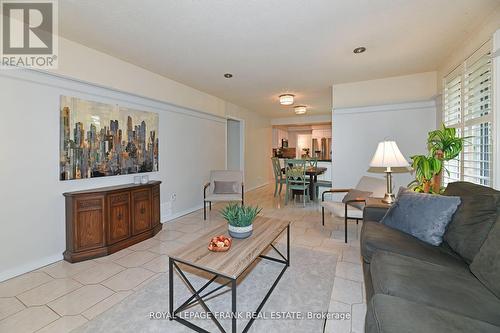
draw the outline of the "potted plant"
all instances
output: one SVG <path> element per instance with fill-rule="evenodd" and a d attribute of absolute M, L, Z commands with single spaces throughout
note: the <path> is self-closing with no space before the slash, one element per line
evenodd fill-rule
<path fill-rule="evenodd" d="M 257 215 L 260 213 L 261 209 L 257 207 L 246 206 L 242 206 L 237 203 L 231 203 L 223 209 L 221 213 L 224 218 L 228 221 L 228 227 L 229 235 L 235 238 L 240 238 L 240 239 L 249 237 L 252 233 L 253 229 L 253 222 Z"/>
<path fill-rule="evenodd" d="M 418 192 L 431 193 L 441 193 L 441 186 L 443 169 L 448 172 L 444 167 L 444 161 L 448 161 L 457 157 L 462 150 L 466 138 L 457 137 L 455 128 L 448 128 L 443 123 L 441 128 L 428 133 L 427 145 L 429 151 L 428 155 L 415 155 L 410 157 L 412 160 L 412 166 L 415 172 L 415 180 L 409 184 L 410 188 Z"/>

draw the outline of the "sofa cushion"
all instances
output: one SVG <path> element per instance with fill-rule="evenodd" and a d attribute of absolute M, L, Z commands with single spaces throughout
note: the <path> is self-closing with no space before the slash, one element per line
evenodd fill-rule
<path fill-rule="evenodd" d="M 214 189 L 213 193 L 216 194 L 234 194 L 238 193 L 238 182 L 234 181 L 214 181 Z"/>
<path fill-rule="evenodd" d="M 500 300 L 467 270 L 462 270 L 455 267 L 443 266 L 388 252 L 377 252 L 373 257 L 370 267 L 372 282 L 375 294 L 383 294 L 395 296 L 426 305 L 442 309 L 475 319 L 487 322 L 494 325 L 500 326 Z"/>
<path fill-rule="evenodd" d="M 396 201 L 381 221 L 384 224 L 412 235 L 419 239 L 432 245 L 438 246 L 442 243 L 443 237 L 447 226 L 460 203 L 460 197 L 434 195 L 422 193 L 418 193 L 401 188 Z"/>
<path fill-rule="evenodd" d="M 492 292 L 498 297 L 500 297 L 500 221 L 497 221 L 488 235 L 486 240 L 470 265 L 470 269 L 475 276 Z"/>
<path fill-rule="evenodd" d="M 486 239 L 497 218 L 497 208 L 500 201 L 498 194 L 476 194 L 474 195 L 461 195 L 461 203 L 454 215 L 452 221 L 448 226 L 443 239 L 448 243 L 449 246 L 470 264 Z"/>
<path fill-rule="evenodd" d="M 361 235 L 361 253 L 365 262 L 369 263 L 373 255 L 376 251 L 381 250 L 400 254 L 416 258 L 433 263 L 443 265 L 460 267 L 461 269 L 468 270 L 466 263 L 460 258 L 447 250 L 443 247 L 436 247 L 423 242 L 412 236 L 382 224 L 375 222 L 366 221 L 363 224 Z"/>
<path fill-rule="evenodd" d="M 475 332 L 494 333 L 500 333 L 500 327 L 492 325 L 488 323 L 463 316 L 444 310 L 420 304 L 396 297 L 378 294 L 374 296 L 368 304 L 365 326 L 365 333 L 440 333 L 444 332 L 465 333 Z"/>

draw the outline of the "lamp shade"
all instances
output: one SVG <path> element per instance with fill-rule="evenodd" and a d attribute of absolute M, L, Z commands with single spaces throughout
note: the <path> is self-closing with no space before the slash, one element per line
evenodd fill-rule
<path fill-rule="evenodd" d="M 408 167 L 409 165 L 408 161 L 404 157 L 400 151 L 395 141 L 384 141 L 379 143 L 376 151 L 371 161 L 370 166 L 373 167 Z"/>

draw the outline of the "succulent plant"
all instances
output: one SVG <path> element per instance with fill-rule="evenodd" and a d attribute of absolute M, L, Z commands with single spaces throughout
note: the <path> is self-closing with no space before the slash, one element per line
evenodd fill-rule
<path fill-rule="evenodd" d="M 246 227 L 252 224 L 256 216 L 263 210 L 258 207 L 246 206 L 242 206 L 237 203 L 229 203 L 221 212 L 222 216 L 227 220 L 230 225 L 237 227 Z"/>

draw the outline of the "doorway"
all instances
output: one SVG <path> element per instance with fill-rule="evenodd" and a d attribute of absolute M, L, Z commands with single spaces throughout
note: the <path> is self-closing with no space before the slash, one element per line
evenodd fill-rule
<path fill-rule="evenodd" d="M 229 170 L 244 170 L 244 125 L 243 121 L 238 119 L 231 118 L 227 120 L 227 131 L 226 135 L 227 140 L 226 159 L 226 168 Z"/>

